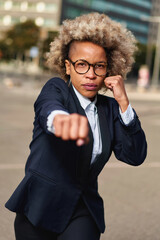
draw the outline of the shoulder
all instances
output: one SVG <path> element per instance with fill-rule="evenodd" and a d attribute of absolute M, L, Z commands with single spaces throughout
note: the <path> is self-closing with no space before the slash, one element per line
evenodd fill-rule
<path fill-rule="evenodd" d="M 54 88 L 64 90 L 68 89 L 68 85 L 67 84 L 63 79 L 56 77 L 49 79 L 45 84 L 42 89 L 42 91 L 45 90 L 49 89 L 47 90 L 49 90 Z"/>
<path fill-rule="evenodd" d="M 67 101 L 68 97 L 69 90 L 68 87 L 67 83 L 62 79 L 57 77 L 53 78 L 52 78 L 46 82 L 44 86 L 42 88 L 40 93 L 35 102 L 34 107 L 35 107 L 40 103 L 46 102 L 49 101 L 59 101 L 63 102 Z"/>
<path fill-rule="evenodd" d="M 54 95 L 55 96 L 64 97 L 66 99 L 68 95 L 69 91 L 69 89 L 68 84 L 62 79 L 57 77 L 53 77 L 55 78 L 52 78 L 46 82 L 44 86 L 43 86 L 41 91 L 39 95 L 40 97 L 44 96 L 48 96 L 49 97 Z"/>

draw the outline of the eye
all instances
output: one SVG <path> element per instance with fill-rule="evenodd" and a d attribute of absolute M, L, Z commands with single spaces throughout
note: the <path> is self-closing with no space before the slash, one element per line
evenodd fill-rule
<path fill-rule="evenodd" d="M 106 65 L 101 63 L 97 63 L 95 66 L 96 69 L 103 69 L 107 66 Z"/>
<path fill-rule="evenodd" d="M 77 62 L 76 65 L 78 67 L 82 67 L 80 68 L 85 67 L 87 66 L 87 63 L 85 62 Z"/>

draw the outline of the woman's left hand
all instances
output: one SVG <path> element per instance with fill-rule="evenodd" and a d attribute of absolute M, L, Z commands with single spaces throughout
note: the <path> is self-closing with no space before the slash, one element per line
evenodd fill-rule
<path fill-rule="evenodd" d="M 114 76 L 112 76 L 105 78 L 104 82 L 106 87 L 113 92 L 113 95 L 115 99 L 118 103 L 120 107 L 122 112 L 125 112 L 127 110 L 129 103 L 128 97 L 126 92 L 124 84 L 124 80 L 123 80 L 122 76 L 118 75 Z"/>

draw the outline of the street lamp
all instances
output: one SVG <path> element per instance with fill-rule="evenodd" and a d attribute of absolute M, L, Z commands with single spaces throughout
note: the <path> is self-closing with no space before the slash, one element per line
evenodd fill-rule
<path fill-rule="evenodd" d="M 160 62 L 160 16 L 147 17 L 143 16 L 140 18 L 144 21 L 153 22 L 158 23 L 158 30 L 157 34 L 156 49 L 154 63 L 153 71 L 152 80 L 152 86 L 157 87 L 158 87 L 159 79 Z"/>

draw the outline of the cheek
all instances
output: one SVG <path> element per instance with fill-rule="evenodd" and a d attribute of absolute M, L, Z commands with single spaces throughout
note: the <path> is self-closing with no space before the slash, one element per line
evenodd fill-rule
<path fill-rule="evenodd" d="M 84 82 L 85 82 L 85 78 L 81 75 L 76 73 L 76 72 L 71 70 L 70 73 L 70 77 L 72 81 L 73 82 L 77 85 L 79 85 Z"/>

